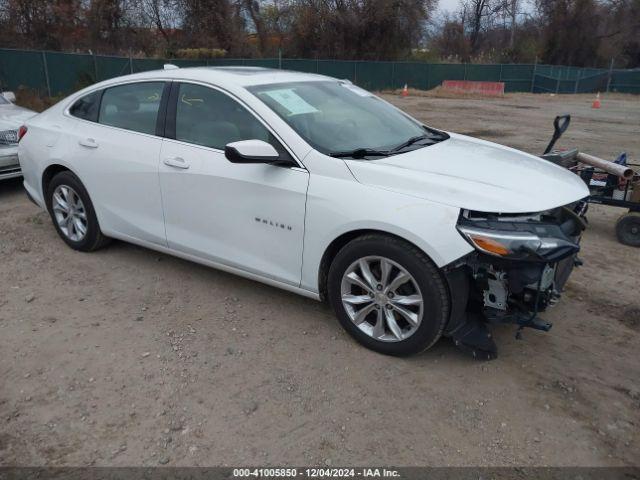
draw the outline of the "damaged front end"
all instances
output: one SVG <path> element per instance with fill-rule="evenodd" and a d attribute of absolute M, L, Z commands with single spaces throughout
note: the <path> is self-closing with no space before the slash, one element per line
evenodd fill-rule
<path fill-rule="evenodd" d="M 474 247 L 474 251 L 450 265 L 445 270 L 452 297 L 452 314 L 444 334 L 451 336 L 457 346 L 478 358 L 490 359 L 497 357 L 497 348 L 485 325 L 492 323 L 510 323 L 518 326 L 518 336 L 524 327 L 548 331 L 552 325 L 540 319 L 538 315 L 557 302 L 573 267 L 580 264 L 578 257 L 580 237 L 586 225 L 586 202 L 581 201 L 573 204 L 543 212 L 526 214 L 502 214 L 486 213 L 463 210 L 458 221 L 458 231 Z"/>

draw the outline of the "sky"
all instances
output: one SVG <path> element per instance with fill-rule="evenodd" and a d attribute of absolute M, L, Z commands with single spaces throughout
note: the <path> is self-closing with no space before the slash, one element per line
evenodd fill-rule
<path fill-rule="evenodd" d="M 439 2 L 438 6 L 439 10 L 443 12 L 447 11 L 452 12 L 456 10 L 458 8 L 459 4 L 459 0 L 439 0 Z"/>

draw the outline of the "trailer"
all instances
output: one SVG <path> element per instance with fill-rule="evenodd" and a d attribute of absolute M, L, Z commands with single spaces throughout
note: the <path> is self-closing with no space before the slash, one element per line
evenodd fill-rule
<path fill-rule="evenodd" d="M 587 199 L 588 203 L 608 205 L 628 210 L 620 216 L 616 223 L 615 230 L 618 241 L 623 244 L 640 248 L 640 177 L 639 170 L 640 164 L 627 162 L 626 154 L 620 155 L 617 160 L 613 162 L 581 152 L 577 149 L 566 150 L 554 149 L 555 144 L 569 126 L 571 119 L 570 114 L 555 117 L 554 124 L 554 132 L 551 140 L 541 157 L 572 171 L 581 177 L 588 187 L 590 194 Z"/>

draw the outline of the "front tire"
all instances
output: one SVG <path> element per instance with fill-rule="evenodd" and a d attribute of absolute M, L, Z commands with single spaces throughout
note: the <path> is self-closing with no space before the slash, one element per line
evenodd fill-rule
<path fill-rule="evenodd" d="M 423 252 L 413 245 L 398 238 L 380 234 L 372 234 L 359 237 L 351 241 L 338 252 L 329 269 L 327 290 L 329 300 L 341 324 L 358 342 L 375 351 L 385 354 L 400 356 L 412 355 L 428 349 L 439 339 L 449 318 L 450 301 L 445 281 L 436 266 Z"/>
<path fill-rule="evenodd" d="M 100 229 L 93 205 L 87 191 L 77 176 L 69 171 L 63 171 L 54 176 L 47 187 L 46 198 L 47 207 L 55 228 L 62 240 L 73 249 L 86 252 L 97 250 L 109 243 L 109 239 L 103 235 Z"/>

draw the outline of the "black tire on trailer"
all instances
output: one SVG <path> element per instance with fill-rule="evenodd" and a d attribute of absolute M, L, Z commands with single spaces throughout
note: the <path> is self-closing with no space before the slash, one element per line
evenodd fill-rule
<path fill-rule="evenodd" d="M 618 241 L 623 244 L 635 247 L 640 247 L 640 212 L 629 212 L 629 213 L 622 215 L 618 220 L 615 228 Z"/>

